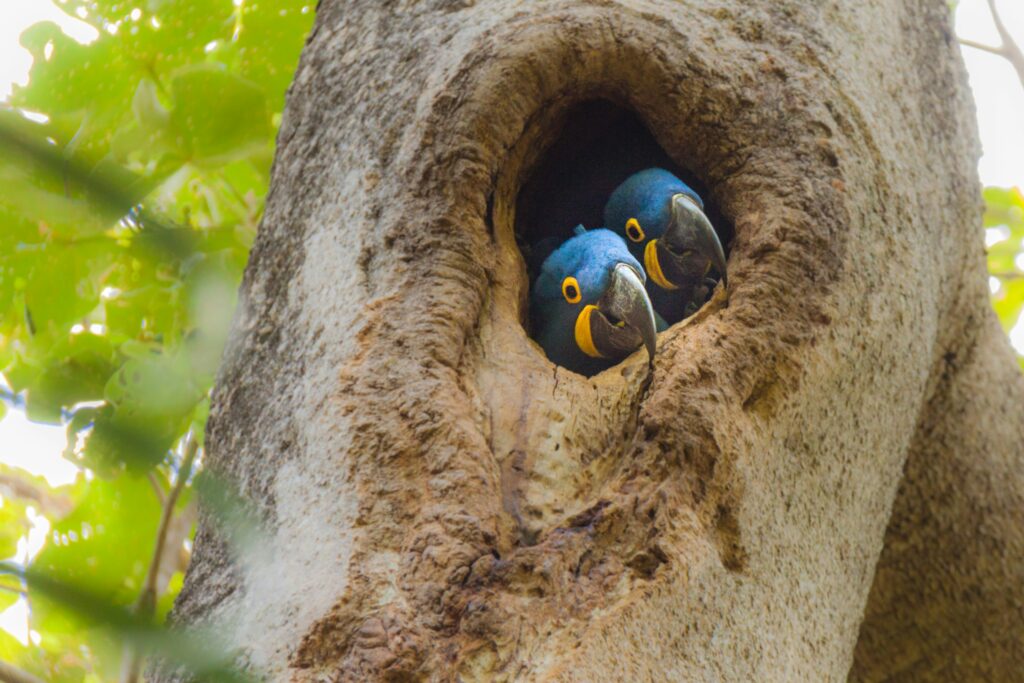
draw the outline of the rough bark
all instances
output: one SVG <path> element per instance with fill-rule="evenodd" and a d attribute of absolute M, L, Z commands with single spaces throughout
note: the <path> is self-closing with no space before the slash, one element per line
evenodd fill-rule
<path fill-rule="evenodd" d="M 275 680 L 845 680 L 898 678 L 949 680 L 951 671 L 1008 678 L 1024 637 L 1015 589 L 1021 581 L 1021 384 L 987 306 L 973 116 L 945 2 L 646 1 L 322 1 L 284 116 L 266 216 L 254 249 L 209 425 L 209 466 L 236 484 L 262 517 L 265 536 L 258 548 L 232 548 L 210 518 L 201 525 L 190 572 L 174 615 L 179 622 L 216 626 L 240 663 Z M 639 355 L 589 380 L 551 365 L 525 334 L 525 268 L 515 240 L 517 194 L 557 138 L 574 103 L 604 98 L 638 115 L 670 158 L 700 179 L 734 232 L 729 259 L 731 290 L 662 335 L 653 379 Z"/>
<path fill-rule="evenodd" d="M 986 314 L 972 333 L 948 350 L 939 390 L 933 394 L 914 437 L 867 608 L 851 676 L 854 681 L 1010 681 L 1020 680 L 1024 651 L 1024 489 L 1022 485 L 1024 428 L 1019 411 L 1024 404 L 1024 388 L 1015 373 L 1006 369 L 1016 361 L 998 324 Z"/>

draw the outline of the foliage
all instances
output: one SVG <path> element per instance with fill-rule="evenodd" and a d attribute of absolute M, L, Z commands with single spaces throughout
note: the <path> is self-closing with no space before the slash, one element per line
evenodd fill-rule
<path fill-rule="evenodd" d="M 68 456 L 83 469 L 77 484 L 55 490 L 18 472 L 7 473 L 20 486 L 5 486 L 0 471 L 0 559 L 12 556 L 31 515 L 43 514 L 53 525 L 44 547 L 19 580 L 16 571 L 0 578 L 0 609 L 9 606 L 26 587 L 38 647 L 26 647 L 0 632 L 0 657 L 50 681 L 115 681 L 121 664 L 125 635 L 38 586 L 69 586 L 112 609 L 143 619 L 136 606 L 144 587 L 165 500 L 179 477 L 181 441 L 190 432 L 201 442 L 209 394 L 235 303 L 235 293 L 261 214 L 284 96 L 313 16 L 312 0 L 54 0 L 61 9 L 98 29 L 98 39 L 82 46 L 47 21 L 29 28 L 21 39 L 34 58 L 29 85 L 14 92 L 0 117 L 0 302 L 0 370 L 13 393 L 8 402 L 24 407 L 30 419 L 67 425 Z M 178 559 L 176 572 L 160 586 L 158 619 L 180 584 L 187 553 L 179 534 L 168 554 Z M 47 508 L 23 496 L 31 490 L 64 502 Z M 185 492 L 175 509 L 187 520 L 192 497 Z"/>
<path fill-rule="evenodd" d="M 1021 323 L 1021 314 L 1024 307 L 1024 197 L 1019 188 L 1006 189 L 991 187 L 984 191 L 986 206 L 984 225 L 989 237 L 988 264 L 991 277 L 998 284 L 998 288 L 993 288 L 992 303 L 1004 329 L 1008 332 Z M 1018 361 L 1024 369 L 1024 355 L 1018 354 Z"/>

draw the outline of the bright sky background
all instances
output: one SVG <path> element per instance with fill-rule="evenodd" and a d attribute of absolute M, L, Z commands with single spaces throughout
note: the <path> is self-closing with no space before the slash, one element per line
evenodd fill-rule
<path fill-rule="evenodd" d="M 1001 57 L 968 47 L 963 47 L 962 51 L 975 97 L 983 155 L 978 168 L 982 182 L 987 185 L 1024 187 L 1024 90 L 1011 65 Z M 985 0 L 960 0 L 956 16 L 957 32 L 960 37 L 995 46 L 999 45 L 999 37 L 991 18 Z M 1024 48 L 1024 3 L 1019 0 L 998 0 L 997 5 L 1004 24 L 1020 45 Z"/>
<path fill-rule="evenodd" d="M 1024 186 L 1024 91 L 1011 66 L 1002 58 L 971 48 L 962 48 L 976 102 L 984 154 L 979 165 L 981 179 L 985 185 Z M 0 0 L 0 99 L 6 99 L 14 84 L 26 85 L 31 61 L 29 53 L 19 45 L 19 36 L 24 29 L 39 21 L 54 21 L 70 36 L 81 42 L 89 42 L 97 37 L 96 29 L 59 11 L 50 0 Z M 13 408 L 0 423 L 0 461 L 45 476 L 52 486 L 74 480 L 76 468 L 61 456 L 64 445 L 64 431 L 61 427 L 40 425 L 29 422 L 21 411 Z M 957 12 L 957 28 L 959 36 L 996 46 L 999 40 L 984 0 L 960 0 Z M 1024 43 L 1024 3 L 1019 0 L 998 0 L 1004 22 L 1020 43 Z M 0 626 L 24 641 L 29 637 L 27 630 L 27 604 L 20 602 L 0 615 Z M 41 516 L 39 522 L 19 550 L 19 561 L 39 549 L 48 526 Z M 1010 334 L 1018 351 L 1024 353 L 1024 324 L 1019 324 Z"/>

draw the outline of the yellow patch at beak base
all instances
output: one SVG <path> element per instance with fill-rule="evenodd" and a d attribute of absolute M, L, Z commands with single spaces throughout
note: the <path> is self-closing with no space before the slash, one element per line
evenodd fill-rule
<path fill-rule="evenodd" d="M 578 346 L 586 355 L 595 358 L 603 358 L 602 354 L 596 349 L 591 332 L 590 317 L 594 311 L 598 311 L 597 306 L 591 304 L 585 306 L 578 316 L 575 323 L 575 339 Z"/>
<path fill-rule="evenodd" d="M 664 275 L 658 259 L 656 244 L 657 240 L 655 239 L 648 242 L 644 251 L 644 263 L 648 276 L 658 285 L 664 289 L 671 290 L 677 289 L 677 286 L 668 281 Z"/>

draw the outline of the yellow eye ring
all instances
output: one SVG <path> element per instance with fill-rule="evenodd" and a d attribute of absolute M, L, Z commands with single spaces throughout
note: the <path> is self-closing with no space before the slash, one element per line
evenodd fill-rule
<path fill-rule="evenodd" d="M 629 239 L 634 242 L 640 242 L 645 238 L 645 234 L 636 218 L 631 218 L 627 220 L 625 227 L 625 231 Z"/>
<path fill-rule="evenodd" d="M 580 302 L 582 298 L 582 293 L 576 278 L 569 276 L 564 279 L 562 283 L 562 293 L 567 302 L 573 304 Z"/>

